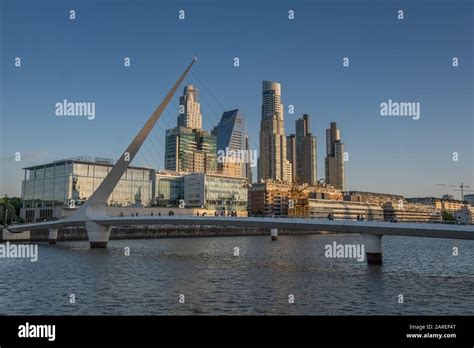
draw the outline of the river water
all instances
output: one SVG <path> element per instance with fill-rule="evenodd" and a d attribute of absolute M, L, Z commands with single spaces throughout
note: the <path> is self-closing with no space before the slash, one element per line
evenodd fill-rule
<path fill-rule="evenodd" d="M 354 259 L 325 257 L 325 246 L 334 242 L 348 244 L 360 244 L 364 241 L 357 235 L 303 235 L 299 236 L 279 236 L 278 242 L 271 242 L 268 236 L 150 239 L 146 240 L 111 240 L 107 249 L 89 249 L 87 241 L 61 242 L 54 246 L 39 243 L 37 263 L 26 259 L 0 259 L 0 314 L 5 315 L 258 315 L 278 314 L 285 315 L 391 315 L 400 314 L 427 315 L 474 314 L 474 241 L 397 237 L 388 236 L 383 238 L 384 266 L 369 266 Z M 459 255 L 453 257 L 453 247 L 458 247 Z M 125 255 L 126 247 L 130 248 L 130 256 Z M 239 248 L 239 256 L 234 255 L 235 247 Z M 295 303 L 289 303 L 291 294 Z"/>

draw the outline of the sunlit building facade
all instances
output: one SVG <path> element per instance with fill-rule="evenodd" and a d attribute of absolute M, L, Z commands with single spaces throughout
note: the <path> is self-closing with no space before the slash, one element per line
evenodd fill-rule
<path fill-rule="evenodd" d="M 178 103 L 180 103 L 179 107 L 178 126 L 185 127 L 193 129 L 202 129 L 202 116 L 200 108 L 200 104 L 198 100 L 198 90 L 192 85 L 187 85 L 184 89 L 182 97 L 181 95 Z"/>
<path fill-rule="evenodd" d="M 284 109 L 281 100 L 281 84 L 269 81 L 263 81 L 262 86 L 262 116 L 260 125 L 259 144 L 258 181 L 273 180 L 283 182 L 292 182 L 292 168 L 291 164 L 287 159 L 287 152 L 286 139 L 284 125 Z"/>
<path fill-rule="evenodd" d="M 220 175 L 198 174 L 189 174 L 184 177 L 184 190 L 186 207 L 198 207 L 209 210 L 213 210 L 217 212 L 223 212 L 225 213 L 234 211 L 246 214 L 247 210 L 248 195 L 246 178 L 231 177 Z"/>
<path fill-rule="evenodd" d="M 83 156 L 25 168 L 24 180 L 22 182 L 22 199 L 24 208 L 41 208 L 59 206 L 73 207 L 82 204 L 89 198 L 112 168 L 114 163 L 111 159 L 86 157 Z M 147 206 L 150 202 L 151 186 L 150 169 L 131 166 L 127 170 L 115 188 L 108 200 L 108 204 L 112 206 Z"/>

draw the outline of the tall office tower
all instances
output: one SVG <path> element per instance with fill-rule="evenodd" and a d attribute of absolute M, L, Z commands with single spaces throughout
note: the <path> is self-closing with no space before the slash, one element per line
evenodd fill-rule
<path fill-rule="evenodd" d="M 296 137 L 295 135 L 296 149 L 296 163 L 293 168 L 296 168 L 296 174 L 293 175 L 299 184 L 307 183 L 308 184 L 313 184 L 317 182 L 317 144 L 316 137 L 311 135 L 309 114 L 304 114 L 303 116 L 295 121 Z"/>
<path fill-rule="evenodd" d="M 202 129 L 202 115 L 200 109 L 200 104 L 198 101 L 198 90 L 192 85 L 187 85 L 184 89 L 183 96 L 180 96 L 179 105 L 178 127 L 187 127 L 193 129 Z"/>
<path fill-rule="evenodd" d="M 327 153 L 325 161 L 325 179 L 326 183 L 331 185 L 339 189 L 344 190 L 344 152 L 344 145 L 340 139 L 340 132 L 337 127 L 335 122 L 331 122 L 330 129 L 326 129 L 326 145 Z"/>
<path fill-rule="evenodd" d="M 217 137 L 217 151 L 219 152 L 223 151 L 231 156 L 224 158 L 218 154 L 218 167 L 222 168 L 226 167 L 222 162 L 223 160 L 227 161 L 227 167 L 234 167 L 234 172 L 237 167 L 238 169 L 238 177 L 247 177 L 247 171 L 246 164 L 247 158 L 245 157 L 247 145 L 246 141 L 247 139 L 246 126 L 245 119 L 238 109 L 234 109 L 223 113 L 220 121 L 217 126 L 213 129 L 212 134 Z"/>
<path fill-rule="evenodd" d="M 296 177 L 296 163 L 297 159 L 296 146 L 296 138 L 295 134 L 290 134 L 287 138 L 287 160 L 290 162 L 292 170 L 292 182 L 297 182 Z"/>
<path fill-rule="evenodd" d="M 263 81 L 263 97 L 261 125 L 259 143 L 259 173 L 258 181 L 270 179 L 277 181 L 292 182 L 291 164 L 287 160 L 286 138 L 284 128 L 284 113 L 283 106 L 281 102 L 281 84 L 269 81 Z"/>
<path fill-rule="evenodd" d="M 180 96 L 179 112 L 177 122 L 177 127 L 166 130 L 165 149 L 165 169 L 180 172 L 207 173 L 212 173 L 217 172 L 216 137 L 210 134 L 202 129 L 202 116 L 198 99 L 198 91 L 193 85 L 187 85 L 184 89 L 183 96 Z"/>

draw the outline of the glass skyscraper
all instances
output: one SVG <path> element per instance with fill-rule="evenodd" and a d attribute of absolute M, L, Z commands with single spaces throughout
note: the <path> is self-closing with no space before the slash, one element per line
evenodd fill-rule
<path fill-rule="evenodd" d="M 217 151 L 226 151 L 230 150 L 235 151 L 239 151 L 242 153 L 248 149 L 248 144 L 245 119 L 238 109 L 223 112 L 220 123 L 213 129 L 212 134 L 217 137 Z M 248 160 L 245 162 L 239 162 L 240 168 L 240 177 L 247 177 L 251 171 L 248 167 L 251 165 Z"/>

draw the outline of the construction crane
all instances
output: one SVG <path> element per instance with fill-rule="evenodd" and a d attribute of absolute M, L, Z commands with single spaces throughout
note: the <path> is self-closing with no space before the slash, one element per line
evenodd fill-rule
<path fill-rule="evenodd" d="M 288 211 L 289 216 L 300 217 L 305 217 L 305 218 L 309 217 L 309 213 L 308 196 L 303 192 L 306 190 L 312 188 L 317 188 L 319 184 L 307 185 L 301 188 L 297 184 L 293 184 L 291 191 L 291 199 L 293 199 L 293 207 L 289 208 Z"/>
<path fill-rule="evenodd" d="M 455 191 L 460 191 L 461 193 L 461 201 L 464 201 L 464 192 L 474 192 L 474 191 L 470 190 L 465 190 L 465 188 L 470 188 L 470 186 L 464 185 L 462 181 L 460 185 L 456 185 L 440 184 L 435 184 L 438 186 L 443 186 L 447 187 L 460 188 L 460 190 L 452 190 Z"/>

